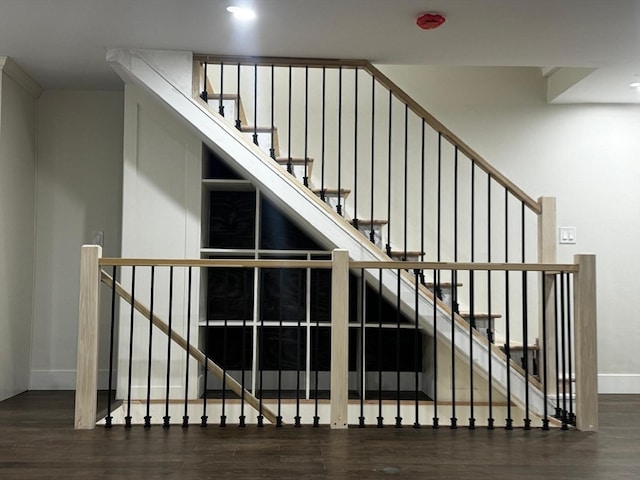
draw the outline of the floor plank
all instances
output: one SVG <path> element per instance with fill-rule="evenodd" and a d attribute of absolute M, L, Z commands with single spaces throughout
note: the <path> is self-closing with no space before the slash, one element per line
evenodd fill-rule
<path fill-rule="evenodd" d="M 601 395 L 600 400 L 600 431 L 596 433 L 569 431 L 514 430 L 458 429 L 370 428 L 333 431 L 326 427 L 315 429 L 310 427 L 220 428 L 216 426 L 164 429 L 155 426 L 148 430 L 138 427 L 127 430 L 119 426 L 109 430 L 100 427 L 90 431 L 73 431 L 73 392 L 35 392 L 22 394 L 0 403 L 0 478 L 25 480 L 33 478 L 63 479 L 88 478 L 111 479 L 132 477 L 149 479 L 160 478 L 200 479 L 217 478 L 252 479 L 261 478 L 350 479 L 407 478 L 452 479 L 475 479 L 514 478 L 523 479 L 558 478 L 582 480 L 610 478 L 639 480 L 640 476 L 640 395 Z"/>

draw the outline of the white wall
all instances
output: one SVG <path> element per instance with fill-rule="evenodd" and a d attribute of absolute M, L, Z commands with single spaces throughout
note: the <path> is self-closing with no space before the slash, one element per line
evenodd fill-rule
<path fill-rule="evenodd" d="M 122 188 L 123 112 L 123 92 L 69 91 L 45 91 L 39 100 L 37 186 L 37 205 L 34 316 L 32 347 L 32 366 L 31 389 L 75 389 L 75 382 L 80 248 L 82 244 L 91 243 L 96 231 L 104 231 L 104 256 L 118 256 L 120 252 Z M 106 369 L 106 357 L 101 355 L 99 369 Z M 102 347 L 108 339 L 103 327 L 101 335 Z M 101 347 L 102 353 L 109 350 Z"/>
<path fill-rule="evenodd" d="M 599 392 L 640 392 L 640 357 L 636 354 L 640 340 L 640 275 L 640 105 L 550 105 L 546 103 L 545 83 L 538 69 L 528 68 L 415 67 L 397 66 L 381 66 L 382 70 L 462 139 L 533 197 L 554 195 L 558 200 L 558 226 L 577 226 L 577 245 L 559 245 L 558 262 L 571 262 L 575 253 L 595 253 L 597 257 L 598 285 L 598 332 Z"/>
<path fill-rule="evenodd" d="M 31 322 L 32 318 L 34 232 L 35 210 L 36 146 L 36 100 L 32 94 L 4 71 L 6 56 L 0 60 L 0 333 L 0 400 L 22 392 L 29 388 Z"/>

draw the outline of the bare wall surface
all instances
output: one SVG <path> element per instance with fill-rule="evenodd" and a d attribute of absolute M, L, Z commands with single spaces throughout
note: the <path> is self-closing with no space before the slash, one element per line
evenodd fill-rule
<path fill-rule="evenodd" d="M 104 232 L 104 256 L 120 255 L 121 206 L 122 200 L 123 92 L 71 91 L 46 90 L 39 100 L 38 139 L 38 160 L 35 286 L 31 389 L 64 389 L 75 388 L 80 250 L 82 244 L 91 243 L 99 230 Z M 106 369 L 106 359 L 101 355 L 99 369 Z M 101 342 L 109 341 L 104 330 L 101 334 Z"/>
<path fill-rule="evenodd" d="M 3 71 L 4 59 L 0 59 L 0 125 L 0 400 L 29 389 L 30 343 L 32 314 L 35 201 L 36 155 L 36 99 L 12 78 Z"/>
<path fill-rule="evenodd" d="M 558 226 L 573 226 L 577 228 L 577 244 L 558 246 L 558 261 L 571 263 L 575 253 L 595 253 L 597 257 L 599 389 L 601 393 L 640 393 L 640 358 L 636 355 L 640 341 L 640 297 L 636 294 L 640 288 L 638 273 L 640 263 L 640 106 L 619 104 L 550 105 L 546 103 L 545 83 L 538 69 L 527 68 L 427 67 L 381 66 L 382 70 L 462 139 L 533 197 L 556 196 L 558 204 Z"/>

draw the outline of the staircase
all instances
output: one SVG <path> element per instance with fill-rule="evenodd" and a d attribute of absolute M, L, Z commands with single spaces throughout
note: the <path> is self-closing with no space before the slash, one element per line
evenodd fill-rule
<path fill-rule="evenodd" d="M 397 300 L 401 311 L 415 319 L 420 329 L 438 340 L 436 344 L 450 349 L 451 358 L 466 361 L 468 369 L 487 379 L 498 395 L 538 416 L 551 406 L 528 361 L 523 366 L 506 359 L 495 338 L 493 323 L 504 319 L 509 326 L 509 314 L 497 313 L 490 294 L 487 303 L 485 290 L 473 290 L 480 282 L 476 274 L 475 282 L 459 281 L 445 260 L 477 264 L 479 235 L 497 238 L 491 231 L 478 226 L 478 210 L 486 208 L 490 217 L 496 209 L 504 211 L 501 225 L 495 228 L 518 234 L 515 242 L 505 233 L 505 242 L 489 249 L 489 260 L 496 255 L 493 250 L 503 249 L 506 263 L 518 250 L 518 260 L 525 261 L 533 245 L 525 246 L 525 227 L 532 221 L 524 215 L 527 210 L 538 216 L 544 211 L 540 203 L 532 200 L 401 91 L 367 62 L 325 62 L 320 66 L 324 82 L 326 70 L 333 67 L 341 80 L 345 71 L 363 69 L 373 75 L 366 81 L 353 76 L 356 106 L 367 81 L 372 85 L 366 96 L 372 96 L 371 115 L 364 124 L 387 115 L 388 143 L 384 142 L 358 122 L 357 107 L 349 114 L 338 114 L 338 137 L 343 136 L 342 124 L 347 116 L 355 126 L 351 145 L 337 147 L 337 166 L 330 170 L 324 134 L 325 105 L 316 108 L 314 118 L 322 118 L 322 140 L 310 140 L 312 129 L 306 111 L 297 123 L 290 113 L 285 126 L 276 127 L 273 94 L 276 87 L 272 79 L 270 121 L 264 121 L 259 100 L 222 84 L 214 89 L 209 76 L 200 75 L 201 66 L 212 58 L 197 59 L 193 77 L 195 100 L 188 91 L 176 87 L 165 66 L 153 65 L 143 53 L 118 50 L 109 53 L 111 64 L 126 82 L 142 87 L 195 129 L 209 148 L 229 161 L 284 210 L 328 246 L 346 247 L 353 262 L 401 261 L 408 269 L 421 271 L 422 284 L 415 298 L 412 273 L 400 269 L 368 270 L 370 284 L 381 283 L 385 297 Z M 416 157 L 406 138 L 416 130 L 423 145 L 410 170 L 409 156 Z M 511 337 L 508 330 L 501 347 L 510 355 L 515 351 L 517 339 L 530 336 L 515 334 L 512 326 Z M 409 206 L 406 193 L 420 183 L 420 206 Z M 386 149 L 389 169 L 378 169 L 377 154 Z M 425 159 L 434 153 L 436 170 L 425 176 Z M 362 136 L 369 139 L 370 162 L 362 160 Z M 244 77 L 240 61 L 224 59 L 224 64 L 237 68 L 238 78 Z M 341 165 L 347 150 L 354 151 L 355 162 Z M 513 301 L 511 310 L 526 310 L 526 301 Z M 497 297 L 495 284 L 509 282 L 512 276 L 505 270 L 506 281 L 495 278 L 493 301 Z M 253 58 L 246 67 L 257 78 L 258 65 Z M 273 73 L 275 62 L 267 60 L 259 66 Z M 462 223 L 471 224 L 470 239 L 461 233 Z M 470 182 L 471 192 L 459 196 L 462 183 Z M 491 207 L 491 198 L 504 198 L 504 205 Z M 458 314 L 458 310 L 466 310 L 462 297 L 468 299 L 468 314 Z M 301 136 L 296 140 L 291 132 L 297 124 Z M 366 191 L 360 178 L 369 179 L 371 188 Z M 471 207 L 459 208 L 464 198 L 471 201 Z M 489 198 L 487 204 L 473 200 L 481 195 Z M 339 99 L 348 88 L 338 83 Z M 419 122 L 408 119 L 408 113 L 417 114 Z M 381 111 L 379 105 L 388 101 L 388 110 Z M 454 236 L 444 236 L 443 230 L 453 230 Z M 285 61 L 282 67 L 291 72 L 291 64 Z M 303 67 L 305 78 L 310 75 L 308 66 Z M 307 89 L 303 105 L 311 98 Z M 410 243 L 411 238 L 419 239 L 419 245 Z M 355 172 L 369 172 L 361 178 Z M 481 314 L 483 302 L 489 307 Z M 379 211 L 389 214 L 379 219 Z M 320 154 L 308 155 L 313 148 Z M 412 176 L 416 169 L 424 174 Z M 523 273 L 523 292 L 527 283 Z M 371 202 L 362 207 L 367 196 Z M 536 345 L 525 340 L 522 345 Z M 472 406 L 474 390 L 470 388 Z M 435 130 L 424 134 L 427 127 Z M 428 263 L 415 263 L 418 258 Z M 413 220 L 412 213 L 421 213 Z M 285 141 L 280 138 L 286 130 Z"/>

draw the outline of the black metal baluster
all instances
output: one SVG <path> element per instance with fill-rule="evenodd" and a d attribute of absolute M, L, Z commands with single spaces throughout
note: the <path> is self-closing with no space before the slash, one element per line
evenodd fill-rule
<path fill-rule="evenodd" d="M 185 363 L 186 366 L 185 371 L 185 385 L 184 406 L 184 410 L 182 428 L 188 428 L 189 424 L 188 406 L 189 384 L 189 370 L 190 364 L 189 352 L 190 344 L 191 322 L 192 276 L 192 268 L 190 265 L 188 268 L 187 313 L 187 339 Z"/>
<path fill-rule="evenodd" d="M 223 102 L 224 94 L 224 64 L 222 61 L 220 64 L 220 84 L 219 105 L 219 114 L 224 117 L 224 106 Z"/>
<path fill-rule="evenodd" d="M 321 126 L 321 183 L 320 196 L 323 201 L 325 201 L 325 158 L 326 136 L 326 67 L 323 66 L 322 71 L 322 108 L 321 119 L 322 117 Z"/>
<path fill-rule="evenodd" d="M 401 284 L 401 270 L 398 268 L 397 273 L 396 312 L 396 387 L 396 414 L 395 421 L 396 419 L 395 428 L 402 428 L 401 406 L 400 397 L 401 399 L 400 356 L 400 347 L 401 339 L 400 335 L 401 321 L 400 288 Z"/>
<path fill-rule="evenodd" d="M 525 407 L 524 430 L 531 430 L 530 407 L 529 376 L 529 356 L 528 333 L 528 284 L 527 271 L 522 271 L 522 298 L 523 342 L 523 353 L 524 355 L 523 366 L 525 373 Z M 523 264 L 526 260 L 525 253 L 525 203 L 521 202 L 521 260 Z"/>
<path fill-rule="evenodd" d="M 548 386 L 547 365 L 548 361 L 547 356 L 547 313 L 546 290 L 546 274 L 543 270 L 541 280 L 542 304 L 541 308 L 542 314 L 542 337 L 541 356 L 543 369 L 541 373 L 542 377 L 543 397 L 544 399 L 543 408 L 542 430 L 549 430 L 548 400 L 547 402 L 548 394 Z"/>
<path fill-rule="evenodd" d="M 226 427 L 226 390 L 227 368 L 228 323 L 228 308 L 225 302 L 225 312 L 223 324 L 223 348 L 222 371 L 222 400 L 220 422 L 219 427 Z M 225 291 L 230 292 L 229 277 L 229 271 L 225 269 Z"/>
<path fill-rule="evenodd" d="M 245 310 L 243 314 L 242 325 L 242 340 L 241 381 L 241 393 L 240 406 L 239 427 L 243 428 L 246 426 L 245 405 L 245 383 L 246 379 L 245 377 L 246 341 L 246 322 L 249 315 L 249 311 L 252 305 L 248 303 L 245 306 Z"/>
<path fill-rule="evenodd" d="M 570 277 L 569 273 L 565 273 L 566 279 L 567 318 L 567 342 L 568 364 L 568 396 L 569 410 L 568 423 L 576 426 L 576 418 L 573 409 L 573 392 L 572 381 L 573 377 L 572 358 L 571 314 L 571 292 Z"/>
<path fill-rule="evenodd" d="M 458 178 L 458 167 L 459 163 L 458 158 L 458 149 L 457 145 L 454 149 L 454 200 L 453 208 L 454 212 L 453 226 L 454 234 L 453 244 L 454 256 L 454 262 L 458 262 L 458 201 L 459 197 Z M 451 285 L 452 299 L 451 308 L 454 313 L 459 313 L 458 302 L 458 288 L 457 284 L 458 272 L 456 269 L 453 273 Z M 440 173 L 441 151 L 441 143 L 442 137 L 439 133 L 438 145 L 439 171 Z M 440 230 L 438 233 L 438 251 L 440 252 Z M 440 179 L 439 182 L 439 193 L 438 194 L 440 203 Z M 438 254 L 438 261 L 441 261 L 439 252 Z M 440 229 L 440 219 L 438 228 Z"/>
<path fill-rule="evenodd" d="M 272 63 L 270 70 L 271 76 L 271 90 L 270 94 L 271 98 L 271 113 L 270 144 L 269 154 L 272 159 L 276 159 L 275 146 L 275 83 L 274 72 L 275 68 Z"/>
<path fill-rule="evenodd" d="M 205 337 L 204 342 L 205 356 L 205 360 L 203 376 L 203 410 L 201 418 L 201 427 L 207 427 L 208 425 L 207 405 L 208 399 L 208 369 L 210 345 L 209 337 L 210 329 L 210 312 L 207 312 L 205 322 Z M 228 279 L 225 286 L 228 290 Z"/>
<path fill-rule="evenodd" d="M 319 347 L 320 325 L 320 315 L 316 314 L 316 331 L 314 339 L 314 347 L 315 369 L 314 390 L 315 388 L 314 410 L 313 425 L 314 429 L 319 427 L 318 403 L 319 397 L 318 387 L 319 389 Z M 317 307 L 319 303 L 318 296 L 315 296 L 316 305 Z"/>
<path fill-rule="evenodd" d="M 510 363 L 511 359 L 510 346 L 510 302 L 509 275 L 509 271 L 505 271 L 505 342 L 506 342 L 504 347 L 507 360 L 506 365 L 507 401 L 507 415 L 505 428 L 508 430 L 512 430 L 513 426 L 513 422 L 511 410 L 511 378 Z M 505 187 L 505 225 L 504 229 L 505 249 L 505 263 L 508 263 L 508 233 L 509 232 L 508 209 L 509 192 Z"/>
<path fill-rule="evenodd" d="M 341 200 L 341 190 L 342 182 L 341 184 L 342 162 L 342 92 L 342 67 L 339 67 L 338 90 L 338 126 L 337 139 L 338 143 L 337 147 L 338 149 L 337 154 L 338 162 L 338 175 L 337 179 L 338 183 L 337 194 L 338 196 L 336 210 L 339 215 L 343 215 Z"/>
<path fill-rule="evenodd" d="M 440 132 L 438 135 L 437 164 L 437 194 L 436 231 L 436 258 L 437 262 L 441 262 L 441 248 L 442 206 L 442 167 L 441 144 L 442 137 Z M 456 245 L 455 238 L 455 216 L 454 219 L 454 246 Z M 455 201 L 456 197 L 454 195 L 454 216 L 455 214 Z"/>
<path fill-rule="evenodd" d="M 421 254 L 420 257 L 421 261 L 424 261 L 425 249 L 425 173 L 425 129 L 425 124 L 424 119 L 421 119 L 421 172 L 420 176 L 421 180 L 420 211 L 420 250 Z M 421 283 L 425 284 L 424 272 L 420 270 Z M 434 281 L 435 283 L 435 276 Z"/>
<path fill-rule="evenodd" d="M 116 293 L 117 271 L 115 264 L 112 268 L 111 304 L 110 323 L 109 355 L 108 387 L 107 406 L 107 415 L 105 418 L 105 428 L 112 428 L 112 415 L 111 415 L 113 384 L 112 386 L 113 376 L 113 362 L 115 325 L 115 303 Z"/>
<path fill-rule="evenodd" d="M 382 269 L 379 269 L 378 299 L 378 347 L 377 351 L 378 371 L 378 407 L 377 428 L 383 428 L 383 422 L 384 418 L 382 412 L 382 327 L 382 309 L 383 305 L 382 296 Z"/>
<path fill-rule="evenodd" d="M 203 90 L 200 95 L 201 99 L 208 103 L 207 79 L 207 78 L 207 61 L 203 62 L 204 69 L 203 86 Z"/>
<path fill-rule="evenodd" d="M 422 370 L 422 366 L 419 361 L 421 357 L 420 352 L 420 344 L 419 340 L 420 336 L 419 323 L 419 279 L 420 281 L 419 269 L 414 269 L 415 284 L 414 289 L 415 296 L 414 297 L 414 308 L 415 312 L 414 321 L 414 368 L 415 374 L 414 378 L 415 390 L 415 420 L 413 426 L 415 428 L 420 428 L 419 415 L 419 374 Z"/>
<path fill-rule="evenodd" d="M 435 293 L 440 287 L 439 283 L 440 271 L 434 269 L 433 274 L 434 287 L 433 304 L 433 351 L 434 376 L 433 391 L 433 429 L 439 429 L 438 404 L 438 359 L 437 357 L 438 353 L 437 346 L 438 342 L 437 331 L 437 318 L 438 314 L 437 301 L 437 297 Z"/>
<path fill-rule="evenodd" d="M 470 415 L 468 429 L 475 429 L 474 404 L 474 383 L 473 360 L 473 343 L 475 324 L 475 270 L 469 270 L 470 290 L 470 298 L 469 345 L 469 367 L 470 389 Z M 475 172 L 475 162 L 471 162 L 471 190 L 470 194 L 471 198 L 470 227 L 470 259 L 472 263 L 475 261 Z"/>
<path fill-rule="evenodd" d="M 287 169 L 288 173 L 293 174 L 293 168 L 291 151 L 292 135 L 292 67 L 293 66 L 289 65 L 288 70 L 288 123 L 287 154 L 288 158 L 287 165 Z"/>
<path fill-rule="evenodd" d="M 294 427 L 301 427 L 300 404 L 300 351 L 301 337 L 300 333 L 302 326 L 301 319 L 298 315 L 297 327 L 296 332 L 296 414 L 294 418 Z M 311 277 L 307 272 L 306 278 Z M 306 287 L 305 292 L 306 294 Z"/>
<path fill-rule="evenodd" d="M 309 82 L 308 73 L 308 66 L 305 66 L 305 103 L 304 136 L 304 170 L 303 183 L 307 188 L 309 185 L 308 164 L 309 160 L 308 155 L 308 112 L 309 108 L 308 97 L 308 86 Z"/>
<path fill-rule="evenodd" d="M 358 138 L 358 71 L 357 67 L 354 71 L 354 197 L 354 204 L 352 225 L 357 229 L 359 224 L 358 215 Z"/>
<path fill-rule="evenodd" d="M 131 295 L 130 327 L 130 331 L 128 355 L 129 355 L 128 372 L 127 399 L 127 414 L 125 417 L 125 428 L 129 430 L 132 426 L 131 419 L 131 407 L 132 385 L 132 376 L 133 354 L 133 335 L 134 331 L 135 301 L 135 279 L 136 267 L 132 265 Z"/>
<path fill-rule="evenodd" d="M 388 163 L 387 170 L 388 174 L 387 191 L 387 242 L 385 247 L 387 255 L 391 257 L 391 191 L 392 169 L 392 97 L 392 92 L 389 90 L 388 113 Z"/>
<path fill-rule="evenodd" d="M 491 430 L 494 429 L 493 406 L 493 391 L 492 358 L 492 351 L 494 323 L 492 316 L 492 293 L 491 270 L 487 270 L 487 294 L 488 316 L 488 326 L 487 330 L 488 346 L 488 409 L 489 414 L 488 419 L 487 428 Z M 487 174 L 487 262 L 491 264 L 491 177 Z"/>
<path fill-rule="evenodd" d="M 454 310 L 452 308 L 450 317 L 451 327 L 451 387 L 452 409 L 450 421 L 450 429 L 457 429 L 456 404 L 456 387 L 455 374 L 456 370 L 455 365 L 455 325 L 456 323 Z M 451 278 L 456 278 L 456 270 L 451 270 Z"/>
<path fill-rule="evenodd" d="M 375 77 L 372 76 L 371 116 L 371 161 L 370 182 L 371 182 L 370 189 L 370 215 L 371 225 L 369 235 L 369 240 L 373 243 L 375 243 L 375 236 L 373 228 L 374 222 L 374 217 L 375 181 L 375 124 Z"/>
<path fill-rule="evenodd" d="M 253 143 L 257 146 L 259 145 L 257 129 L 258 128 L 257 119 L 257 107 L 258 103 L 257 98 L 257 89 L 258 77 L 257 73 L 258 71 L 257 64 L 254 64 L 254 95 L 253 101 L 254 105 L 254 112 L 253 139 Z"/>
<path fill-rule="evenodd" d="M 568 430 L 567 398 L 566 383 L 570 382 L 570 378 L 568 378 L 566 366 L 566 348 L 565 325 L 566 318 L 565 314 L 566 310 L 565 297 L 565 279 L 564 274 L 560 273 L 560 307 L 561 317 L 560 321 L 561 333 L 561 353 L 560 355 L 561 359 L 562 381 L 562 415 L 561 419 L 562 423 L 562 430 Z"/>
<path fill-rule="evenodd" d="M 259 357 L 258 361 L 259 369 L 259 404 L 257 420 L 257 427 L 261 429 L 264 425 L 263 404 L 263 393 L 264 347 L 264 312 L 260 311 L 259 345 Z M 259 274 L 259 275 L 264 285 L 265 277 L 263 269 Z"/>
<path fill-rule="evenodd" d="M 366 359 L 365 344 L 365 317 L 366 313 L 365 292 L 366 288 L 365 275 L 365 270 L 361 268 L 360 291 L 360 304 L 361 308 L 360 313 L 360 363 L 361 361 L 360 370 L 360 414 L 358 428 L 365 428 L 364 404 L 365 398 L 365 387 L 366 389 L 365 380 Z"/>
<path fill-rule="evenodd" d="M 150 428 L 151 426 L 150 404 L 151 398 L 151 372 L 153 349 L 152 351 L 153 328 L 154 306 L 154 293 L 155 271 L 155 266 L 151 266 L 150 304 L 150 317 L 149 326 L 148 349 L 147 376 L 147 385 L 146 408 L 146 414 L 144 418 L 144 428 Z"/>
<path fill-rule="evenodd" d="M 170 265 L 169 274 L 169 289 L 168 312 L 167 359 L 166 385 L 165 396 L 165 414 L 163 418 L 163 428 L 167 429 L 170 428 L 169 401 L 170 393 L 170 376 L 171 354 L 172 328 L 172 324 L 173 316 L 172 312 L 173 300 L 173 271 L 174 267 Z"/>
<path fill-rule="evenodd" d="M 403 238 L 404 236 L 403 245 L 403 256 L 404 260 L 407 260 L 408 243 L 408 233 L 407 235 L 408 227 L 407 225 L 408 221 L 408 105 L 405 103 L 404 142 L 404 207 L 404 220 Z"/>
<path fill-rule="evenodd" d="M 235 125 L 236 129 L 241 130 L 242 127 L 241 122 L 240 114 L 241 104 L 241 66 L 238 61 L 237 68 L 237 93 L 238 101 L 236 112 L 236 116 Z"/>
<path fill-rule="evenodd" d="M 282 356 L 283 312 L 283 297 L 281 296 L 279 300 L 279 313 L 278 342 L 278 372 L 277 395 L 277 406 L 276 427 L 282 427 L 282 421 L 281 409 L 282 403 Z M 283 272 L 282 268 L 279 272 L 279 291 L 284 293 Z"/>

